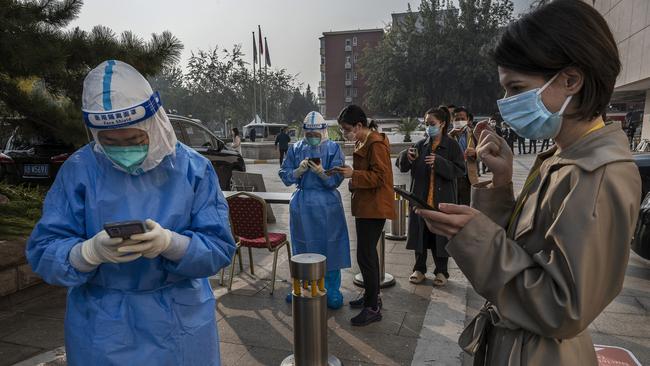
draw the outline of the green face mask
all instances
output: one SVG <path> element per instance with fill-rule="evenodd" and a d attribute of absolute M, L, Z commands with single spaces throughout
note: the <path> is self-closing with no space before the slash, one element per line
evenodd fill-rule
<path fill-rule="evenodd" d="M 318 146 L 321 142 L 321 138 L 317 137 L 308 137 L 307 139 L 307 143 L 311 146 Z"/>
<path fill-rule="evenodd" d="M 124 146 L 102 146 L 104 151 L 110 160 L 128 172 L 133 173 L 145 159 L 148 153 L 148 144 L 144 145 Z"/>

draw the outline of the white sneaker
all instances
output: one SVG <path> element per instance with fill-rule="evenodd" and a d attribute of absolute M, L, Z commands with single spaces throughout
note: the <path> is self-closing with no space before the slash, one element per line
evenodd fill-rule
<path fill-rule="evenodd" d="M 414 284 L 418 284 L 424 281 L 426 277 L 425 276 L 422 272 L 418 271 L 414 271 L 412 275 L 409 278 L 409 282 L 413 283 Z"/>

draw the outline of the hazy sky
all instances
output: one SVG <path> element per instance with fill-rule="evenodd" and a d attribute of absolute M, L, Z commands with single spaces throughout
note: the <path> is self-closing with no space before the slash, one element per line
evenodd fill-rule
<path fill-rule="evenodd" d="M 261 25 L 263 36 L 267 36 L 273 66 L 285 68 L 306 86 L 308 82 L 314 91 L 320 77 L 319 68 L 319 38 L 324 31 L 372 28 L 382 28 L 390 22 L 392 12 L 405 12 L 409 2 L 416 11 L 420 1 L 398 0 L 225 0 L 110 0 L 86 0 L 79 17 L 71 25 L 87 30 L 98 24 L 107 26 L 118 34 L 125 30 L 129 30 L 146 39 L 150 38 L 150 34 L 170 30 L 184 45 L 182 64 L 184 65 L 191 52 L 200 49 L 207 49 L 218 45 L 230 49 L 235 44 L 241 44 L 249 62 L 252 62 L 252 32 L 257 30 L 257 24 Z M 523 10 L 530 0 L 514 0 L 517 12 Z"/>

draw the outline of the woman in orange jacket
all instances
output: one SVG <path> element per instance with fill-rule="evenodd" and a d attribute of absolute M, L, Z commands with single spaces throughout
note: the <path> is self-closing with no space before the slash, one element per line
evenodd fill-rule
<path fill-rule="evenodd" d="M 387 219 L 394 219 L 393 203 L 394 197 L 392 169 L 390 155 L 390 148 L 387 136 L 376 131 L 377 126 L 373 121 L 369 122 L 364 112 L 359 106 L 351 105 L 342 110 L 338 118 L 340 129 L 347 141 L 355 141 L 355 147 L 353 157 L 353 167 L 345 166 L 340 167 L 335 170 L 346 178 L 350 178 L 349 187 L 352 193 L 352 213 L 355 218 L 357 238 L 357 259 L 364 281 L 365 293 L 363 297 L 349 303 L 354 308 L 362 308 L 361 313 L 351 319 L 352 325 L 361 326 L 381 320 L 381 303 L 379 299 L 380 282 L 379 261 L 376 246 Z"/>

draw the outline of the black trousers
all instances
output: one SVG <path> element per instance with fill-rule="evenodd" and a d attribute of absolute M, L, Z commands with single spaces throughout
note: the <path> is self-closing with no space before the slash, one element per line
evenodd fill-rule
<path fill-rule="evenodd" d="M 542 143 L 541 150 L 542 151 L 544 151 L 548 149 L 550 145 L 550 139 L 544 139 Z"/>
<path fill-rule="evenodd" d="M 365 291 L 364 296 L 364 307 L 377 307 L 378 298 L 380 290 L 379 258 L 377 251 L 377 244 L 386 221 L 385 219 L 372 219 L 356 218 L 355 222 L 357 237 L 357 260 L 364 282 Z"/>
<path fill-rule="evenodd" d="M 537 153 L 537 140 L 535 140 L 531 139 L 530 141 L 529 139 L 529 153 Z"/>
<path fill-rule="evenodd" d="M 523 154 L 527 154 L 526 149 L 526 142 L 524 138 L 519 138 L 517 139 L 518 145 L 517 143 L 518 150 L 518 152 L 521 156 L 522 152 L 522 146 L 523 148 Z"/>
<path fill-rule="evenodd" d="M 422 240 L 423 250 L 421 253 L 415 252 L 415 258 L 416 260 L 413 269 L 415 271 L 419 271 L 424 274 L 427 272 L 427 259 L 428 255 L 426 251 L 430 250 L 434 259 L 434 274 L 442 273 L 447 278 L 449 278 L 448 267 L 449 256 L 438 256 L 436 248 L 436 235 L 432 233 L 425 228 L 423 231 L 423 236 Z"/>
<path fill-rule="evenodd" d="M 288 150 L 286 149 L 279 149 L 279 159 L 280 165 L 282 165 L 284 158 Z"/>
<path fill-rule="evenodd" d="M 468 176 L 464 176 L 457 179 L 457 190 L 458 204 L 463 205 L 470 205 L 471 197 L 471 184 L 469 180 Z"/>

